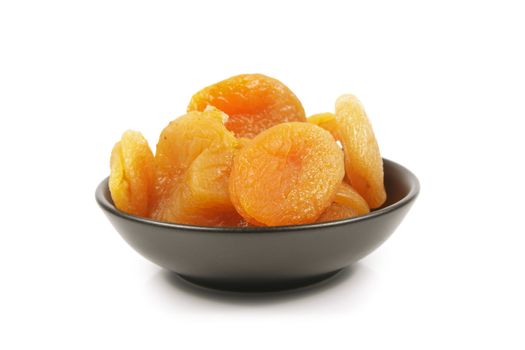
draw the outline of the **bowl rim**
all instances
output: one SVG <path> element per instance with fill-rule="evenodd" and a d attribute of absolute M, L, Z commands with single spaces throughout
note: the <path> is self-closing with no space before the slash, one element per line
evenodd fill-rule
<path fill-rule="evenodd" d="M 383 158 L 383 162 L 400 169 L 409 179 L 410 184 L 412 185 L 407 194 L 397 202 L 373 211 L 367 214 L 346 219 L 317 223 L 297 225 L 254 227 L 220 227 L 202 226 L 183 224 L 164 222 L 137 216 L 123 212 L 118 209 L 107 199 L 105 194 L 108 187 L 108 177 L 101 181 L 96 189 L 95 195 L 98 205 L 104 210 L 123 219 L 143 224 L 166 228 L 176 229 L 178 232 L 182 231 L 214 233 L 247 233 L 260 234 L 277 233 L 333 227 L 369 220 L 393 211 L 406 205 L 412 201 L 418 196 L 420 189 L 420 184 L 418 178 L 409 170 L 405 167 L 389 159 Z"/>

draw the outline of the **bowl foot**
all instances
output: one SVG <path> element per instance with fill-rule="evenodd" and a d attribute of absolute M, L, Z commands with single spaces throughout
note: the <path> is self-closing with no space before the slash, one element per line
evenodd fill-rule
<path fill-rule="evenodd" d="M 318 284 L 338 274 L 343 269 L 341 269 L 327 273 L 306 278 L 287 280 L 272 280 L 263 282 L 254 280 L 253 281 L 228 279 L 202 279 L 202 278 L 186 276 L 178 274 L 180 278 L 189 283 L 201 287 L 227 291 L 242 292 L 271 292 L 295 289 Z"/>

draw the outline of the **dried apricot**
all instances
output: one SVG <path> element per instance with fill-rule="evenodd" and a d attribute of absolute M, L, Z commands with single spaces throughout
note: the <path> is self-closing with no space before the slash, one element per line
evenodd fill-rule
<path fill-rule="evenodd" d="M 235 210 L 229 196 L 228 181 L 233 159 L 234 147 L 217 151 L 206 149 L 195 159 L 185 173 L 180 183 L 169 199 L 169 209 L 165 212 L 169 215 L 168 220 L 180 223 L 193 224 L 208 226 L 236 226 L 242 219 Z"/>
<path fill-rule="evenodd" d="M 157 174 L 156 190 L 159 200 L 152 215 L 155 219 L 180 223 L 202 225 L 218 225 L 222 223 L 239 221 L 240 217 L 236 212 L 230 200 L 228 189 L 228 181 L 235 149 L 238 143 L 234 135 L 224 127 L 224 121 L 228 118 L 224 113 L 214 108 L 209 108 L 203 112 L 191 112 L 171 122 L 162 132 L 157 147 L 155 159 Z"/>
<path fill-rule="evenodd" d="M 334 201 L 322 214 L 318 219 L 317 222 L 325 222 L 339 220 L 354 217 L 358 215 L 356 211 L 352 208 L 338 203 Z"/>
<path fill-rule="evenodd" d="M 109 188 L 114 203 L 117 208 L 127 213 L 139 216 L 148 216 L 151 205 L 153 201 L 154 191 L 154 158 L 151 150 L 147 142 L 140 132 L 132 131 L 126 131 L 122 136 L 120 141 L 113 148 L 110 161 L 110 167 Z"/>
<path fill-rule="evenodd" d="M 348 184 L 346 182 L 342 182 L 337 191 L 334 201 L 335 202 L 348 207 L 352 207 L 356 211 L 357 215 L 363 215 L 369 213 L 370 209 L 365 199 L 353 188 Z"/>
<path fill-rule="evenodd" d="M 209 105 L 214 106 L 229 115 L 229 119 L 225 124 L 228 130 L 232 131 L 239 137 L 245 137 L 252 138 L 262 131 L 279 123 L 297 121 L 306 121 L 305 113 L 301 103 L 292 91 L 280 81 L 261 74 L 244 74 L 232 77 L 207 87 L 193 95 L 188 107 L 188 111 L 202 111 Z"/>
<path fill-rule="evenodd" d="M 361 103 L 354 95 L 343 95 L 337 99 L 335 115 L 338 127 L 337 131 L 338 137 L 342 144 L 345 156 L 345 164 L 346 176 L 351 185 L 367 202 L 370 208 L 378 208 L 386 201 L 386 195 L 384 184 L 383 164 L 379 149 L 372 127 Z"/>
<path fill-rule="evenodd" d="M 251 224 L 268 226 L 302 224 L 314 222 L 331 203 L 344 176 L 344 167 L 343 154 L 330 133 L 320 127 L 307 123 L 292 122 L 280 124 L 262 132 L 239 151 L 235 157 L 229 183 L 230 196 L 237 211 Z"/>
<path fill-rule="evenodd" d="M 370 210 L 367 203 L 351 186 L 344 182 L 339 187 L 333 202 L 322 214 L 317 221 L 320 222 L 337 220 L 367 214 Z"/>
<path fill-rule="evenodd" d="M 247 145 L 251 142 L 251 138 L 241 137 L 239 138 L 238 139 L 238 148 L 241 148 Z"/>
<path fill-rule="evenodd" d="M 337 122 L 334 113 L 325 112 L 327 113 L 322 113 L 311 115 L 313 116 L 308 117 L 307 121 L 312 124 L 317 125 L 330 132 L 334 137 L 338 138 L 337 130 L 338 128 Z"/>

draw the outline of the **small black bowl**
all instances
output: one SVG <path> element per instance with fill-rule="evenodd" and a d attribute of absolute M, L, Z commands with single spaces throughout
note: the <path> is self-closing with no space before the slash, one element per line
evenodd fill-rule
<path fill-rule="evenodd" d="M 192 283 L 212 288 L 243 291 L 265 291 L 295 288 L 324 280 L 367 255 L 378 247 L 392 234 L 409 210 L 419 192 L 419 182 L 415 175 L 401 165 L 384 159 L 385 185 L 388 198 L 383 207 L 363 216 L 330 222 L 291 226 L 238 228 L 206 227 L 160 222 L 123 213 L 114 206 L 109 191 L 107 178 L 101 182 L 96 191 L 96 200 L 117 231 L 139 253 L 156 264 L 174 272 Z"/>

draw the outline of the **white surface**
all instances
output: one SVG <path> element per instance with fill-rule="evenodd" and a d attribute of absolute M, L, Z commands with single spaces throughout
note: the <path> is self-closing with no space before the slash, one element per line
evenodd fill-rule
<path fill-rule="evenodd" d="M 83 1 L 0 1 L 1 232 L 0 237 L 0 349 L 200 348 L 376 348 L 433 349 L 456 348 L 523 348 L 525 315 L 523 178 L 525 64 L 523 10 L 518 1 L 470 2 L 330 2 L 308 3 L 195 1 L 182 6 L 173 1 Z M 400 228 L 382 247 L 341 276 L 321 288 L 280 295 L 241 297 L 192 289 L 175 280 L 130 249 L 111 226 L 93 200 L 95 187 L 108 173 L 108 152 L 126 128 L 140 129 L 154 146 L 160 130 L 173 118 L 183 113 L 191 94 L 207 84 L 243 72 L 260 72 L 279 78 L 298 94 L 309 114 L 332 110 L 336 96 L 350 91 L 361 98 L 374 125 L 384 156 L 405 165 L 419 176 L 423 188 L 420 197 Z"/>

